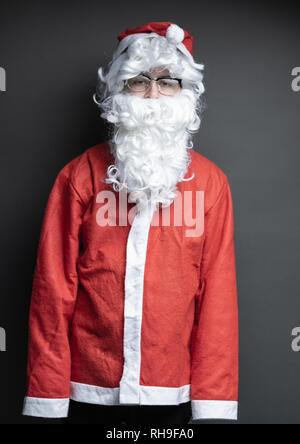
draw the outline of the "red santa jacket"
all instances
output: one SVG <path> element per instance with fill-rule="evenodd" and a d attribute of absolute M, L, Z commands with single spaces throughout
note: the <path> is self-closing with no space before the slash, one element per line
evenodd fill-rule
<path fill-rule="evenodd" d="M 237 420 L 238 382 L 238 314 L 232 197 L 227 177 L 223 171 L 211 161 L 194 150 L 190 150 L 190 165 L 185 177 L 194 179 L 178 183 L 178 194 L 169 208 L 150 209 L 137 212 L 134 202 L 120 205 L 122 195 L 104 182 L 108 166 L 114 163 L 108 142 L 90 148 L 67 164 L 58 174 L 49 197 L 43 221 L 33 282 L 29 321 L 28 386 L 22 414 L 43 417 L 68 417 L 69 400 L 106 405 L 177 405 L 191 400 L 193 420 L 212 418 Z M 199 227 L 193 231 L 192 226 L 196 210 L 200 215 Z M 177 218 L 192 206 L 191 214 L 185 214 L 180 224 Z"/>

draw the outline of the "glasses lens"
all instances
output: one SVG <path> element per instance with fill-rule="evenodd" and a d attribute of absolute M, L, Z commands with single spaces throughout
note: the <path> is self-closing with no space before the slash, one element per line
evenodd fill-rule
<path fill-rule="evenodd" d="M 159 85 L 160 91 L 162 94 L 168 95 L 172 95 L 179 91 L 180 87 L 180 83 L 178 80 L 174 79 L 162 79 L 158 81 Z"/>
<path fill-rule="evenodd" d="M 148 89 L 150 83 L 148 79 L 142 76 L 139 76 L 132 78 L 127 81 L 127 84 L 130 89 L 136 92 L 139 92 L 144 91 Z"/>

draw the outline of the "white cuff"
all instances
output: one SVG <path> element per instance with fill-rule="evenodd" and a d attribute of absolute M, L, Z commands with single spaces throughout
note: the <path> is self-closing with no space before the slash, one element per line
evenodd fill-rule
<path fill-rule="evenodd" d="M 238 401 L 230 401 L 208 400 L 191 400 L 192 416 L 192 420 L 209 419 L 218 419 L 237 420 L 238 412 Z"/>
<path fill-rule="evenodd" d="M 33 416 L 47 418 L 63 418 L 68 417 L 69 403 L 69 398 L 56 399 L 48 398 L 25 397 L 24 401 L 22 415 Z"/>

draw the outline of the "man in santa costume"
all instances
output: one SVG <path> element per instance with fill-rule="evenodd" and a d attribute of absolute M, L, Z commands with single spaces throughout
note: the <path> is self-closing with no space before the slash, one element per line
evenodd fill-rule
<path fill-rule="evenodd" d="M 119 42 L 107 70 L 99 69 L 99 84 L 94 99 L 101 109 L 101 116 L 111 124 L 111 137 L 107 142 L 96 145 L 71 161 L 60 171 L 53 186 L 46 208 L 38 250 L 38 257 L 34 276 L 29 325 L 28 385 L 22 414 L 47 418 L 68 418 L 69 423 L 187 423 L 191 419 L 237 419 L 238 383 L 238 314 L 232 195 L 227 176 L 217 165 L 193 149 L 192 135 L 198 131 L 201 120 L 203 85 L 203 65 L 195 63 L 193 56 L 193 36 L 172 22 L 153 22 L 140 27 L 127 29 L 117 37 Z"/>

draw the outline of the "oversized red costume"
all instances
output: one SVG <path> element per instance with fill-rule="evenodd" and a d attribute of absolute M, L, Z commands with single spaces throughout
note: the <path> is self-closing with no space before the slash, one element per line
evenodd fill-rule
<path fill-rule="evenodd" d="M 92 147 L 66 165 L 58 174 L 48 201 L 43 223 L 34 278 L 30 315 L 28 373 L 28 389 L 22 414 L 45 417 L 68 417 L 69 398 L 82 402 L 106 405 L 175 405 L 191 400 L 193 420 L 210 418 L 237 419 L 238 381 L 238 314 L 232 198 L 227 176 L 216 164 L 194 150 L 190 150 L 191 160 L 186 177 L 194 175 L 193 180 L 178 183 L 179 195 L 168 208 L 133 213 L 133 202 L 120 207 L 121 196 L 103 181 L 108 167 L 114 162 L 108 142 Z M 183 216 L 181 226 L 174 223 L 175 206 L 179 203 L 182 196 L 182 205 L 176 206 L 183 212 L 185 199 L 191 198 L 192 208 L 202 204 L 204 229 L 196 235 L 186 235 L 191 228 Z M 116 215 L 115 219 L 108 216 L 109 223 L 103 224 L 103 209 L 106 204 L 105 197 L 114 194 L 115 200 L 112 205 Z M 169 211 L 171 223 L 163 224 L 164 216 Z M 132 221 L 127 223 L 131 211 Z"/>

